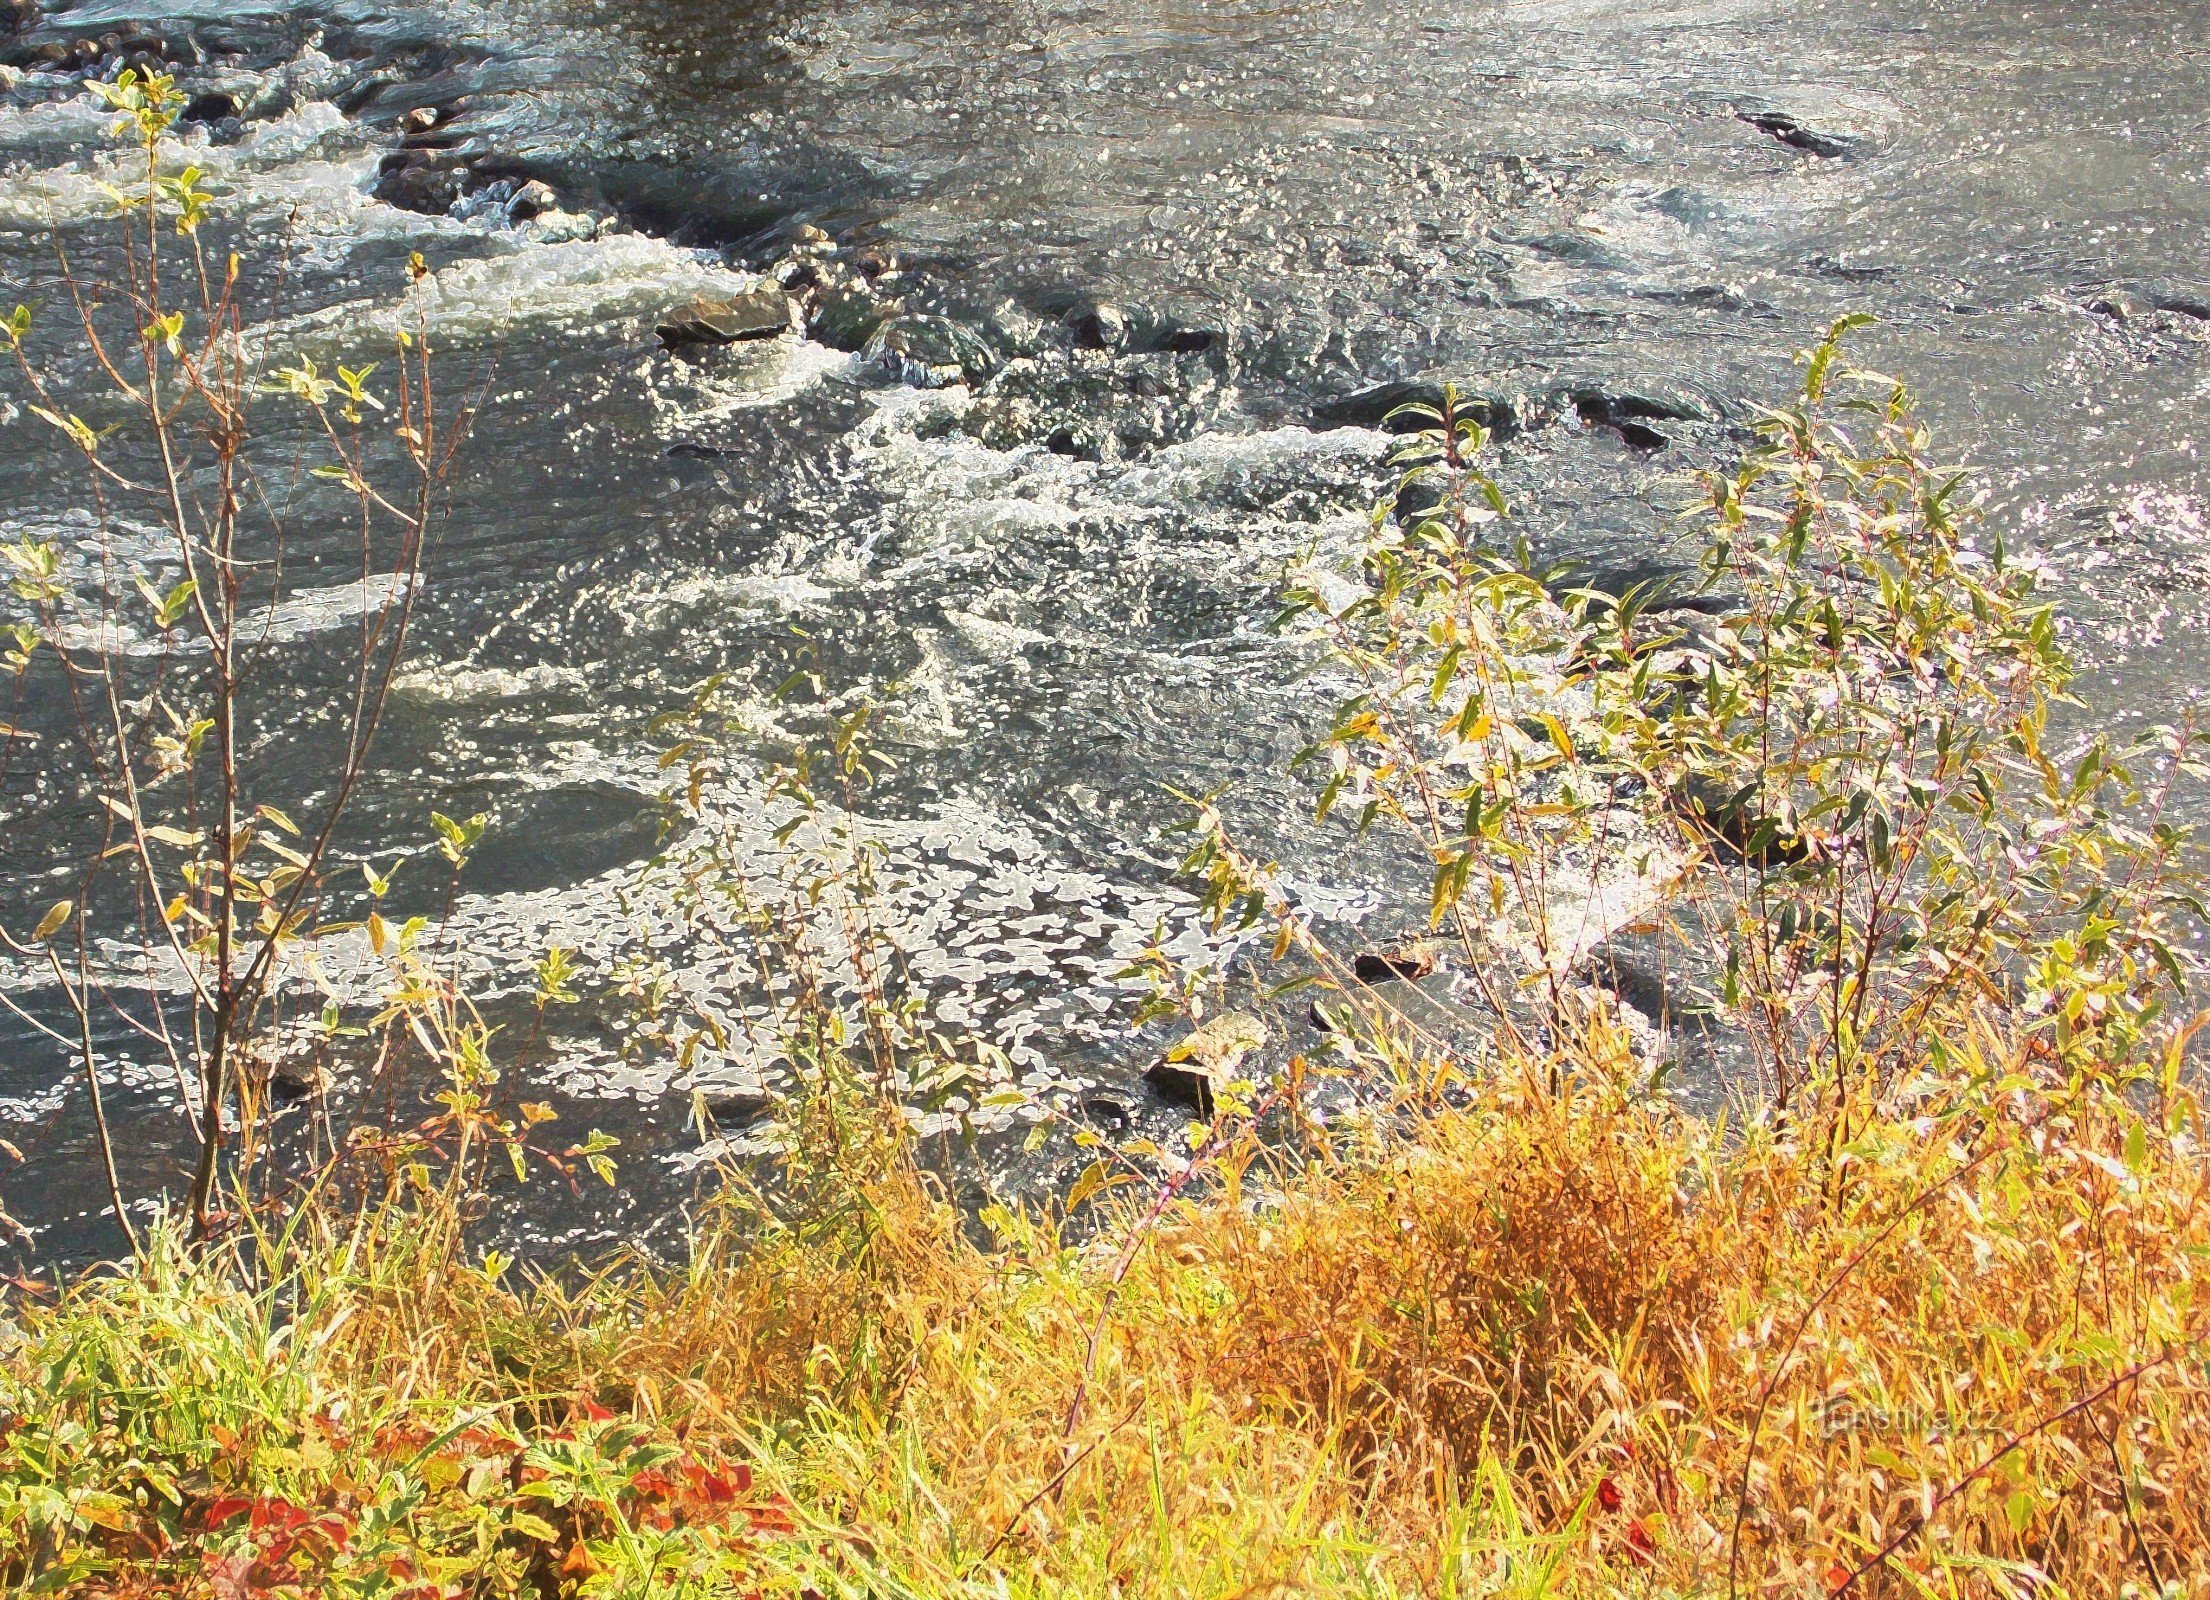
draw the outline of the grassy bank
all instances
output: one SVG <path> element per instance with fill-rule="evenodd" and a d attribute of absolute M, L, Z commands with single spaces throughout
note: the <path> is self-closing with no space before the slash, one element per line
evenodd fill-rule
<path fill-rule="evenodd" d="M 2210 1578 L 2210 1383 L 2196 1278 L 2210 1243 L 2197 1103 L 2171 1088 L 2154 1105 L 2047 1080 L 2030 1054 L 1959 1040 L 1951 1090 L 1858 1122 L 1840 1158 L 1780 1133 L 1682 1121 L 1611 1086 L 1600 1028 L 1567 1060 L 1523 1064 L 1395 1144 L 1335 1149 L 1275 1184 L 1247 1146 L 1223 1152 L 1206 1197 L 1128 1206 L 1079 1250 L 1041 1219 L 1005 1217 L 978 1243 L 856 1102 L 839 1109 L 841 1154 L 783 1206 L 730 1202 L 679 1274 L 627 1272 L 564 1288 L 463 1260 L 434 1207 L 388 1211 L 342 1229 L 309 1215 L 286 1242 L 193 1264 L 173 1245 L 49 1301 L 19 1300 L 5 1358 L 0 1551 L 10 1583 L 65 1593 L 1034 1595 L 2199 1593 Z"/>
<path fill-rule="evenodd" d="M 103 589 L 75 594 L 57 535 L 8 544 L 17 679 L 99 687 L 73 760 L 111 819 L 73 894 L 0 930 L 75 1036 L 5 1002 L 80 1069 L 119 1242 L 118 1265 L 69 1283 L 15 1285 L 0 1318 L 0 1583 L 35 1594 L 379 1596 L 2186 1595 L 2210 1592 L 2210 1348 L 2194 1279 L 2210 1245 L 2199 1105 L 2182 1069 L 2204 911 L 2176 786 L 2209 777 L 2190 727 L 2050 747 L 2076 674 L 2034 570 L 1977 527 L 1968 475 L 1940 462 L 1903 386 L 1841 365 L 1844 317 L 1733 472 L 1711 472 L 1679 584 L 1578 588 L 1509 537 L 1482 426 L 1446 387 L 1394 450 L 1404 479 L 1357 546 L 1313 549 L 1289 571 L 1284 612 L 1347 693 L 1309 751 L 1317 826 L 1348 819 L 1427 900 L 1420 939 L 1345 962 L 1276 869 L 1245 854 L 1217 797 L 1197 803 L 1185 867 L 1206 912 L 1273 959 L 1180 964 L 1163 935 L 1129 967 L 1204 1111 L 1180 1147 L 1110 1142 L 1065 1104 L 1029 1100 L 1002 1049 L 941 1029 L 883 919 L 864 817 L 877 708 L 799 673 L 824 736 L 734 812 L 707 802 L 761 742 L 708 685 L 654 724 L 671 826 L 648 875 L 687 942 L 728 952 L 751 994 L 701 994 L 644 950 L 599 973 L 546 950 L 529 1000 L 487 1019 L 429 917 L 386 915 L 393 871 L 331 852 L 405 645 L 416 575 L 467 420 L 435 405 L 423 314 L 380 398 L 366 368 L 253 365 L 245 312 L 197 239 L 209 197 L 164 164 L 177 87 L 128 73 L 101 90 L 143 161 L 122 220 L 127 312 L 67 327 L 128 404 L 137 455 L 77 418 L 31 310 L 5 322 L 26 393 L 88 476 Z M 781 1164 L 733 1170 L 677 1268 L 626 1258 L 550 1276 L 484 1253 L 468 1227 L 537 1172 L 617 1181 L 604 1135 L 557 1149 L 533 1092 L 547 1015 L 585 996 L 635 1001 L 625 1045 L 681 1081 L 703 1053 L 774 1069 Z M 238 758 L 257 679 L 232 671 L 281 599 L 242 580 L 288 548 L 266 500 L 184 486 L 257 481 L 252 408 L 273 387 L 327 459 L 291 468 L 337 495 L 387 598 L 361 631 L 332 786 L 302 822 Z M 173 1015 L 158 1039 L 192 1132 L 187 1199 L 143 1238 L 105 1116 L 94 1015 Z M 1059 1209 L 956 1208 L 915 1155 L 909 1112 L 1017 1105 L 1088 1164 Z M 1714 1037 L 1744 1064 L 1735 1120 L 1684 1115 L 1661 1083 Z M 1615 931 L 1680 947 L 1637 1022 L 1591 944 Z M 1242 1075 L 1274 1015 L 1304 1011 L 1308 983 L 1336 1010 L 1284 1073 Z M 1446 1047 L 1382 1016 L 1402 971 L 1434 964 Z M 379 977 L 300 1016 L 296 981 L 324 949 Z M 139 571 L 104 507 L 155 504 L 173 554 Z M 449 904 L 492 818 L 431 816 Z M 1358 1112 L 1313 1127 L 1316 1079 L 1356 1085 Z M 193 266 L 197 301 L 164 299 L 163 251 Z M 123 650 L 123 618 L 151 619 L 159 654 Z"/>

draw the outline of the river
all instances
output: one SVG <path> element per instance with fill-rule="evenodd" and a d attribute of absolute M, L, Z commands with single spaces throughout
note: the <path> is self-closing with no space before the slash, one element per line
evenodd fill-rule
<path fill-rule="evenodd" d="M 425 571 L 417 644 L 343 846 L 429 891 L 428 811 L 494 818 L 451 912 L 475 982 L 495 998 L 548 942 L 579 949 L 595 974 L 655 944 L 705 993 L 734 980 L 634 892 L 661 816 L 650 719 L 726 671 L 767 761 L 791 718 L 765 691 L 800 664 L 845 693 L 896 693 L 895 774 L 864 806 L 890 853 L 890 900 L 949 1018 L 999 1042 L 1035 1094 L 1108 1092 L 1150 1117 L 1118 972 L 1154 927 L 1196 951 L 1191 898 L 1173 879 L 1173 794 L 1230 785 L 1229 815 L 1332 922 L 1385 938 L 1407 912 L 1386 872 L 1299 824 L 1310 797 L 1282 772 L 1327 706 L 1300 653 L 1269 630 L 1282 562 L 1305 545 L 1351 542 L 1389 475 L 1365 390 L 1424 374 L 1517 401 L 1494 465 L 1537 552 L 1604 580 L 1665 568 L 1687 472 L 1738 453 L 1755 406 L 1787 393 L 1790 354 L 1844 310 L 1878 314 L 1858 354 L 1921 388 L 1948 454 L 1983 468 L 1992 518 L 2051 564 L 2097 721 L 2167 716 L 2199 694 L 2210 569 L 2199 436 L 2210 377 L 2210 12 L 2185 4 L 2091 0 L 1601 0 L 1190 0 L 852 0 L 98 4 L 52 11 L 12 43 L 29 67 L 0 100 L 0 294 L 51 305 L 55 240 L 97 258 L 110 121 L 34 49 L 136 28 L 237 111 L 182 133 L 241 248 L 284 269 L 266 304 L 270 346 L 376 353 L 416 251 L 433 272 L 418 298 L 459 389 L 486 399 Z M 542 1236 L 563 1243 L 675 1227 L 699 1166 L 687 1074 L 625 1046 L 619 1005 L 564 1010 L 524 1076 L 573 1123 L 616 1131 L 631 1178 L 614 1196 L 546 1207 Z M 917 312 L 956 320 L 982 341 L 971 383 L 942 388 L 810 337 L 670 355 L 652 333 L 669 309 L 785 260 L 807 226 Z M 80 1078 L 60 1051 L 13 1023 L 0 1056 L 0 1132 L 23 1151 L 0 1190 L 44 1257 L 108 1248 Z M 319 715 L 359 595 L 340 577 L 347 544 L 306 517 L 298 532 L 251 738 L 260 783 L 311 800 L 330 758 Z M 57 896 L 98 809 L 90 789 L 17 755 L 0 790 L 0 914 L 26 926 Z M 176 1193 L 190 1143 L 166 1069 L 111 1015 L 99 1033 L 131 1193 Z M 12 390 L 0 459 L 10 529 L 63 527 L 82 497 Z M 437 119 L 418 164 L 468 189 L 444 215 L 384 172 L 419 110 Z M 33 679 L 19 722 L 65 738 L 54 690 Z M 34 1016 L 63 1020 L 32 968 L 1 979 Z M 549 186 L 553 210 L 521 221 L 499 199 L 527 179 Z M 1637 395 L 1679 414 L 1617 425 Z"/>

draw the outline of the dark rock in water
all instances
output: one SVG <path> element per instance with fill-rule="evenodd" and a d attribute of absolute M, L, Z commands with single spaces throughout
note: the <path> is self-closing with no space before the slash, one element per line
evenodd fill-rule
<path fill-rule="evenodd" d="M 833 283 L 822 289 L 813 303 L 809 324 L 813 337 L 832 348 L 852 352 L 862 351 L 879 328 L 886 322 L 905 313 L 903 301 L 881 295 L 864 281 Z"/>
<path fill-rule="evenodd" d="M 1392 981 L 1411 981 L 1427 977 L 1435 970 L 1435 959 L 1431 952 L 1414 946 L 1383 952 L 1360 952 L 1353 959 L 1353 974 L 1361 983 L 1372 985 Z"/>
<path fill-rule="evenodd" d="M 864 357 L 900 381 L 931 389 L 981 381 L 1001 364 L 996 351 L 972 329 L 948 317 L 909 314 L 893 317 L 880 326 L 865 346 Z"/>
<path fill-rule="evenodd" d="M 1806 126 L 1788 113 L 1775 110 L 1745 110 L 1738 113 L 1739 119 L 1787 146 L 1824 158 L 1837 158 L 1854 154 L 1860 141 L 1847 135 L 1825 132 Z"/>
<path fill-rule="evenodd" d="M 397 208 L 427 215 L 446 215 L 461 196 L 464 178 L 463 171 L 457 164 L 436 162 L 416 152 L 403 152 L 387 158 L 373 192 L 378 199 Z"/>
<path fill-rule="evenodd" d="M 1170 1050 L 1145 1073 L 1146 1081 L 1167 1101 L 1190 1108 L 1202 1119 L 1212 1116 L 1217 1094 L 1238 1076 L 1243 1060 L 1266 1043 L 1265 1025 L 1247 1014 L 1230 1012 L 1211 1017 Z"/>
<path fill-rule="evenodd" d="M 1397 433 L 1413 433 L 1433 424 L 1418 416 L 1391 416 L 1405 406 L 1424 406 L 1440 411 L 1444 400 L 1444 383 L 1437 379 L 1412 379 L 1385 383 L 1323 402 L 1313 411 L 1313 424 L 1319 428 L 1366 427 Z M 1498 395 L 1459 391 L 1456 401 L 1456 415 L 1474 420 L 1501 439 L 1520 431 L 1521 410 L 1513 399 Z"/>
<path fill-rule="evenodd" d="M 436 129 L 442 119 L 438 108 L 427 106 L 412 108 L 400 118 L 398 126 L 402 136 L 415 136 L 429 133 Z"/>
<path fill-rule="evenodd" d="M 1675 385 L 1651 383 L 1626 384 L 1586 381 L 1567 385 L 1558 392 L 1559 398 L 1579 411 L 1584 420 L 1598 424 L 1616 424 L 1624 420 L 1697 422 L 1720 421 L 1718 409 L 1704 397 Z"/>
<path fill-rule="evenodd" d="M 1114 1133 L 1126 1132 L 1133 1124 L 1133 1109 L 1126 1103 L 1112 1096 L 1093 1095 L 1084 1097 L 1080 1102 L 1080 1109 L 1085 1119 L 1094 1125 Z"/>
<path fill-rule="evenodd" d="M 671 349 L 689 345 L 721 345 L 740 341 L 774 337 L 791 329 L 790 298 L 778 287 L 769 287 L 726 298 L 699 297 L 667 317 L 656 330 L 663 344 Z"/>
<path fill-rule="evenodd" d="M 2210 289 L 2166 280 L 2112 284 L 2091 290 L 2080 303 L 2087 312 L 2116 321 L 2129 321 L 2162 312 L 2210 322 Z"/>
<path fill-rule="evenodd" d="M 773 1098 L 762 1088 L 742 1087 L 735 1089 L 701 1092 L 696 1097 L 696 1102 L 708 1120 L 719 1130 L 742 1127 L 758 1122 L 773 1110 Z"/>
<path fill-rule="evenodd" d="M 1127 313 L 1114 303 L 1084 296 L 1068 311 L 1062 322 L 1079 346 L 1117 352 L 1129 347 L 1130 325 Z"/>
<path fill-rule="evenodd" d="M 1214 330 L 1187 325 L 1166 312 L 1150 307 L 1126 307 L 1084 299 L 1069 314 L 1066 323 L 1080 347 L 1103 349 L 1118 355 L 1198 354 L 1211 349 L 1221 340 Z"/>
<path fill-rule="evenodd" d="M 40 18 L 40 6 L 37 0 L 0 0 L 0 37 L 11 37 L 36 25 Z"/>
<path fill-rule="evenodd" d="M 57 69 L 65 67 L 73 61 L 73 53 L 68 45 L 50 42 L 37 47 L 31 52 L 27 65 Z"/>
<path fill-rule="evenodd" d="M 2135 319 L 2149 314 L 2157 308 L 2147 296 L 2124 288 L 2117 288 L 2096 295 L 2084 302 L 2084 309 L 2093 314 L 2121 322 Z"/>
<path fill-rule="evenodd" d="M 1433 515 L 1443 506 L 1447 497 L 1443 484 L 1430 475 L 1411 479 L 1402 484 L 1393 504 L 1393 515 L 1400 527 L 1412 528 Z"/>
<path fill-rule="evenodd" d="M 211 124 L 238 117 L 242 110 L 235 95 L 220 91 L 208 91 L 195 96 L 187 105 L 180 119 L 187 123 Z"/>
<path fill-rule="evenodd" d="M 1715 780 L 1699 777 L 1690 779 L 1674 794 L 1673 807 L 1680 815 L 1701 827 L 1722 859 L 1763 869 L 1797 863 L 1807 858 L 1809 849 L 1800 838 L 1786 832 L 1758 806 L 1760 785 L 1754 781 L 1732 792 Z"/>
<path fill-rule="evenodd" d="M 506 207 L 509 217 L 517 222 L 530 220 L 558 208 L 558 197 L 550 186 L 539 180 L 531 180 L 521 185 L 507 202 Z"/>
<path fill-rule="evenodd" d="M 286 1066 L 277 1068 L 270 1076 L 268 1087 L 271 1100 L 278 1106 L 289 1106 L 304 1103 L 320 1093 L 322 1086 L 321 1073 L 311 1066 Z"/>

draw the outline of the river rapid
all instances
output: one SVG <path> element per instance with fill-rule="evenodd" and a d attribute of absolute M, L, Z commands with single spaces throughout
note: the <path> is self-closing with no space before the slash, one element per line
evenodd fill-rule
<path fill-rule="evenodd" d="M 1857 353 L 1919 387 L 1948 454 L 1983 468 L 1996 524 L 2049 562 L 2098 722 L 2169 718 L 2200 693 L 2210 580 L 2201 444 L 2210 380 L 2210 11 L 2166 0 L 1501 0 L 1124 0 L 750 0 L 97 4 L 48 11 L 5 45 L 21 71 L 0 102 L 0 295 L 54 305 L 56 242 L 97 261 L 116 157 L 82 77 L 156 51 L 203 101 L 176 154 L 205 168 L 238 248 L 283 270 L 265 295 L 268 348 L 373 356 L 389 346 L 413 252 L 432 273 L 415 295 L 458 390 L 485 398 L 423 575 L 416 643 L 343 844 L 439 907 L 427 813 L 493 818 L 449 915 L 473 985 L 510 1006 L 548 943 L 579 950 L 595 982 L 641 950 L 741 1010 L 734 965 L 690 944 L 638 875 L 662 843 L 652 719 L 722 672 L 750 729 L 714 799 L 740 817 L 798 720 L 766 692 L 799 666 L 846 694 L 895 694 L 894 774 L 863 806 L 888 855 L 885 904 L 945 1020 L 995 1041 L 1030 1094 L 1111 1100 L 1135 1122 L 1176 1120 L 1146 1095 L 1121 969 L 1155 929 L 1186 954 L 1206 949 L 1165 828 L 1188 793 L 1229 786 L 1228 816 L 1320 915 L 1353 937 L 1389 938 L 1421 903 L 1388 868 L 1302 826 L 1310 795 L 1283 772 L 1334 692 L 1270 626 L 1283 563 L 1304 547 L 1350 547 L 1388 478 L 1378 385 L 1445 377 L 1511 406 L 1493 465 L 1536 552 L 1606 584 L 1669 569 L 1685 473 L 1738 454 L 1757 405 L 1787 393 L 1790 354 L 1842 311 L 1877 313 Z M 674 1062 L 626 1046 L 627 1009 L 607 995 L 556 1013 L 513 1090 L 623 1139 L 623 1187 L 531 1213 L 539 1242 L 671 1236 L 703 1171 L 691 1095 L 742 1092 L 757 1061 Z M 312 800 L 329 772 L 327 704 L 362 595 L 311 508 L 297 522 L 249 741 L 263 791 Z M 111 1248 L 80 1075 L 61 1051 L 13 1020 L 0 1028 L 0 1130 L 24 1155 L 0 1175 L 0 1199 L 47 1260 Z M 653 328 L 675 306 L 793 265 L 793 255 L 916 320 L 902 345 L 845 325 L 702 352 L 663 351 Z M 25 927 L 63 893 L 99 808 L 91 787 L 18 753 L 0 787 L 0 916 Z M 129 1192 L 177 1193 L 191 1145 L 168 1069 L 118 1017 L 94 1018 Z M 0 421 L 0 508 L 9 532 L 72 527 L 84 503 L 47 430 L 14 394 Z M 59 689 L 33 675 L 15 720 L 65 741 Z M 33 968 L 0 975 L 34 1017 L 68 1020 Z"/>

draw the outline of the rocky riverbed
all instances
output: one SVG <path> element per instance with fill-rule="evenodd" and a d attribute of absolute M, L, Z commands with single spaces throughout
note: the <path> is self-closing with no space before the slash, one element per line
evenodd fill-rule
<path fill-rule="evenodd" d="M 1536 550 L 1600 584 L 1668 570 L 1683 473 L 1738 451 L 1758 403 L 1786 392 L 1789 353 L 1842 310 L 1879 314 L 1862 354 L 1923 387 L 1948 451 L 1985 468 L 1992 514 L 2051 563 L 2099 720 L 2167 716 L 2198 693 L 2210 577 L 2199 447 L 2210 364 L 2210 19 L 2178 4 L 1540 0 L 1484 6 L 1255 0 L 1114 5 L 855 0 L 720 5 L 572 0 L 17 4 L 0 47 L 0 272 L 13 299 L 55 299 L 54 243 L 96 261 L 115 157 L 83 78 L 159 65 L 193 94 L 174 155 L 206 170 L 232 239 L 260 263 L 269 347 L 363 355 L 419 313 L 484 413 L 424 578 L 422 635 L 345 847 L 362 858 L 424 852 L 428 811 L 494 818 L 452 917 L 479 986 L 496 996 L 550 942 L 605 970 L 640 947 L 676 956 L 701 994 L 736 993 L 733 974 L 682 948 L 637 874 L 661 844 L 650 721 L 713 672 L 733 673 L 758 763 L 792 725 L 765 691 L 803 664 L 844 692 L 897 694 L 897 775 L 868 802 L 897 922 L 946 1018 L 998 1042 L 1025 1088 L 1173 1121 L 1139 1077 L 1156 1047 L 1129 1035 L 1120 970 L 1156 927 L 1192 955 L 1205 949 L 1161 831 L 1185 792 L 1231 784 L 1230 816 L 1346 937 L 1385 941 L 1416 907 L 1392 866 L 1311 834 L 1287 766 L 1331 692 L 1268 626 L 1282 563 L 1304 547 L 1349 547 L 1388 480 L 1384 416 L 1447 378 L 1479 398 L 1499 437 L 1497 471 Z M 633 1180 L 614 1199 L 543 1220 L 563 1236 L 637 1230 L 671 1214 L 698 1161 L 690 1093 L 741 1094 L 753 1063 L 686 1072 L 630 1049 L 615 1005 L 565 1015 L 532 1069 L 533 1091 L 625 1138 Z M 266 667 L 253 759 L 267 784 L 311 797 L 328 760 L 329 641 L 360 609 L 341 539 L 301 528 Z M 0 1178 L 0 1200 L 62 1254 L 98 1233 L 86 1114 L 70 1064 L 18 1026 L 0 1068 L 0 1129 L 27 1158 Z M 97 817 L 94 795 L 64 771 L 16 759 L 0 792 L 2 916 L 32 920 Z M 186 1135 L 170 1087 L 126 1026 L 103 1022 L 134 1194 L 172 1186 Z M 0 436 L 10 526 L 67 529 L 81 509 L 16 395 Z M 63 737 L 60 700 L 34 680 L 18 722 Z M 749 816 L 758 766 L 736 761 L 719 802 Z M 28 968 L 4 979 L 34 1016 L 54 1008 Z M 403 314 L 407 259 L 430 268 Z"/>

